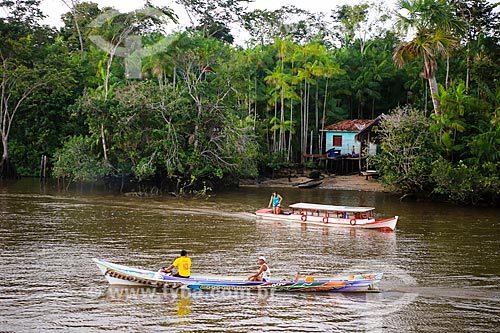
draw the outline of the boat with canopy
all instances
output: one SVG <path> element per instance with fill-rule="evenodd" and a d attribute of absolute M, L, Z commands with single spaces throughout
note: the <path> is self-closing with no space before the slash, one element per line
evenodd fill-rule
<path fill-rule="evenodd" d="M 398 216 L 382 219 L 376 219 L 375 212 L 375 208 L 371 207 L 339 206 L 307 203 L 296 203 L 289 206 L 290 209 L 282 210 L 280 214 L 273 214 L 271 207 L 258 210 L 255 214 L 262 219 L 288 221 L 298 222 L 306 224 L 317 225 L 332 227 L 342 227 L 357 228 L 376 229 L 386 231 L 394 231 L 398 220 Z"/>

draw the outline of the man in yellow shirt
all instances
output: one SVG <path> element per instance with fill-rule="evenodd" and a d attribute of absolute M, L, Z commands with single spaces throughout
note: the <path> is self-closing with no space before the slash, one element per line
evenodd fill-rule
<path fill-rule="evenodd" d="M 178 273 L 171 275 L 175 277 L 189 278 L 190 276 L 191 259 L 187 256 L 187 251 L 183 250 L 182 250 L 179 258 L 176 259 L 171 265 L 167 267 L 163 267 L 160 271 L 162 273 L 166 273 L 166 272 L 171 270 L 175 267 L 178 267 Z"/>

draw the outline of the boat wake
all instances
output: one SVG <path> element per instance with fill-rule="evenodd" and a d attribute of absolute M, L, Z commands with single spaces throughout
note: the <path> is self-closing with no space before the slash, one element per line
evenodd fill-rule
<path fill-rule="evenodd" d="M 489 290 L 474 288 L 461 288 L 439 287 L 430 287 L 408 286 L 400 286 L 393 289 L 388 288 L 384 292 L 409 293 L 413 293 L 425 298 L 444 298 L 468 300 L 478 300 L 490 302 L 500 303 L 500 290 Z"/>
<path fill-rule="evenodd" d="M 216 214 L 218 216 L 237 219 L 253 220 L 256 219 L 256 215 L 251 213 L 245 212 L 231 212 L 218 210 Z M 176 213 L 184 215 L 207 215 L 214 216 L 214 210 L 211 208 L 194 209 L 190 208 L 191 209 L 176 209 L 172 211 Z"/>

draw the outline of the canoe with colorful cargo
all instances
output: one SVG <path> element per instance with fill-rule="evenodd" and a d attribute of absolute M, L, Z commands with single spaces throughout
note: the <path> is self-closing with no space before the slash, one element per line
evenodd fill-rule
<path fill-rule="evenodd" d="M 378 285 L 384 273 L 353 274 L 344 276 L 318 277 L 309 276 L 289 278 L 283 277 L 273 277 L 263 282 L 251 282 L 244 276 L 226 276 L 194 274 L 189 278 L 181 278 L 159 273 L 160 272 L 111 263 L 101 259 L 94 258 L 93 260 L 107 280 L 111 285 L 134 286 L 148 286 L 158 288 L 164 288 L 198 290 L 276 291 L 303 292 L 375 292 L 379 291 Z"/>

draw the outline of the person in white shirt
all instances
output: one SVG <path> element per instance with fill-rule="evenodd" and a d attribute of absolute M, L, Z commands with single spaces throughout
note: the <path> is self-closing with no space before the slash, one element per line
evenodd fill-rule
<path fill-rule="evenodd" d="M 266 258 L 262 256 L 258 257 L 258 262 L 260 266 L 260 268 L 258 272 L 252 275 L 248 278 L 249 281 L 260 282 L 266 282 L 269 280 L 271 272 L 269 267 L 266 262 Z"/>

